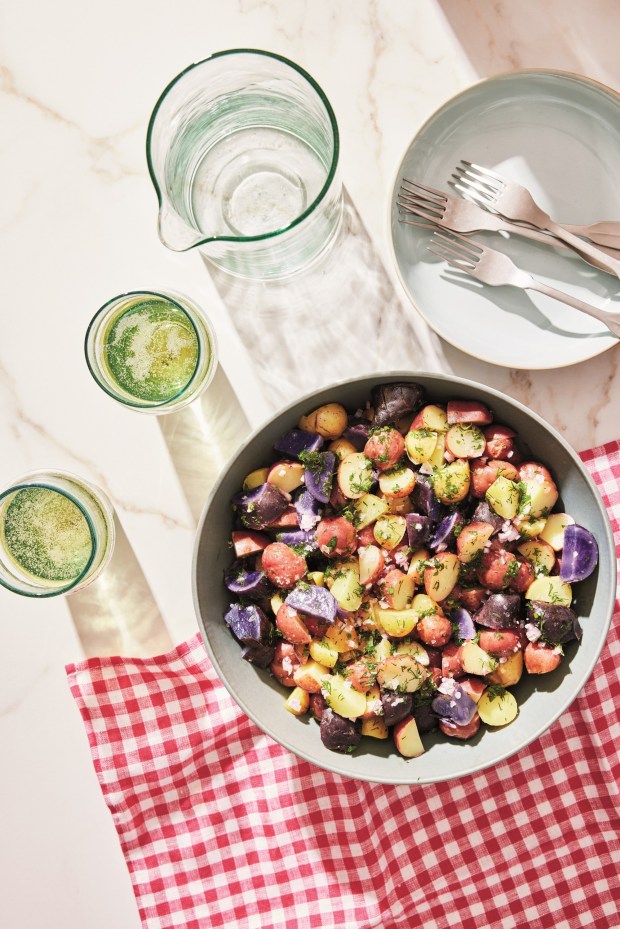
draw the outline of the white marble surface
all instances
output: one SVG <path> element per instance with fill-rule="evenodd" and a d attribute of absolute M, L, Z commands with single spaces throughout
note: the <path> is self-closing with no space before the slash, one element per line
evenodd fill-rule
<path fill-rule="evenodd" d="M 620 89 L 616 39 L 620 15 L 616 0 L 550 0 L 542 5 L 535 0 L 364 0 L 343 2 L 292 0 L 180 0 L 176 4 L 141 0 L 86 5 L 70 0 L 47 4 L 5 0 L 0 10 L 0 119 L 2 124 L 0 213 L 2 314 L 0 349 L 0 486 L 35 468 L 64 467 L 104 486 L 116 506 L 133 587 L 109 598 L 97 628 L 88 619 L 93 603 L 54 600 L 38 603 L 0 591 L 0 789 L 2 816 L 0 922 L 10 927 L 138 927 L 139 921 L 124 863 L 91 766 L 85 736 L 65 682 L 63 665 L 85 653 L 147 651 L 188 636 L 197 630 L 191 601 L 190 566 L 196 512 L 210 479 L 241 434 L 302 389 L 350 373 L 331 341 L 312 336 L 318 363 L 300 373 L 285 367 L 277 333 L 292 312 L 299 326 L 313 322 L 308 305 L 288 306 L 281 292 L 264 318 L 271 348 L 244 344 L 235 328 L 248 312 L 235 285 L 210 278 L 197 255 L 172 255 L 158 243 L 155 226 L 155 199 L 144 160 L 145 129 L 152 106 L 166 82 L 186 65 L 219 49 L 248 46 L 273 50 L 297 61 L 316 77 L 334 105 L 342 136 L 341 166 L 355 230 L 356 279 L 343 284 L 364 312 L 365 368 L 377 369 L 405 364 L 472 377 L 510 393 L 544 415 L 579 449 L 620 435 L 620 382 L 618 349 L 570 370 L 535 372 L 502 370 L 466 357 L 431 334 L 408 305 L 388 259 L 386 195 L 396 166 L 413 133 L 440 104 L 481 77 L 522 67 L 554 67 L 582 73 Z M 114 293 L 139 288 L 179 288 L 203 304 L 215 326 L 221 343 L 222 377 L 206 408 L 173 428 L 116 407 L 91 381 L 82 358 L 83 329 L 98 306 Z M 218 428 L 229 377 L 242 404 L 225 433 Z M 206 463 L 196 490 L 196 461 L 187 461 L 188 435 L 199 428 L 204 440 L 196 446 Z"/>

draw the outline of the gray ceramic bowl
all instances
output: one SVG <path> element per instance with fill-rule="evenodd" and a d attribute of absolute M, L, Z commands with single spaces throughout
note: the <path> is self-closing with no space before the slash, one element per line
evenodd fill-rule
<path fill-rule="evenodd" d="M 344 776 L 367 781 L 397 784 L 430 783 L 456 778 L 490 767 L 514 754 L 543 733 L 567 709 L 588 680 L 604 644 L 611 619 L 615 595 L 616 563 L 612 532 L 601 498 L 584 466 L 562 437 L 531 411 L 497 391 L 463 379 L 435 375 L 395 372 L 381 376 L 367 376 L 310 393 L 278 414 L 246 441 L 225 469 L 206 504 L 197 534 L 192 572 L 195 605 L 206 648 L 220 678 L 235 701 L 263 731 L 292 752 L 318 766 Z M 576 587 L 578 612 L 584 631 L 582 645 L 566 647 L 566 658 L 555 672 L 539 677 L 525 674 L 515 691 L 519 704 L 519 715 L 511 725 L 492 731 L 483 726 L 473 741 L 459 743 L 437 735 L 423 736 L 427 752 L 417 759 L 406 759 L 398 754 L 391 738 L 387 740 L 364 739 L 354 755 L 341 755 L 327 750 L 320 741 L 318 724 L 309 717 L 295 718 L 282 707 L 287 691 L 268 675 L 241 659 L 241 650 L 222 620 L 230 599 L 221 579 L 232 557 L 229 543 L 232 521 L 230 502 L 248 472 L 274 460 L 272 445 L 278 437 L 296 424 L 301 415 L 328 401 L 338 401 L 353 411 L 364 403 L 377 383 L 413 380 L 425 386 L 429 397 L 442 402 L 451 398 L 480 399 L 494 411 L 496 420 L 513 426 L 534 457 L 548 465 L 557 481 L 565 510 L 594 533 L 600 548 L 600 565 L 592 577 Z"/>

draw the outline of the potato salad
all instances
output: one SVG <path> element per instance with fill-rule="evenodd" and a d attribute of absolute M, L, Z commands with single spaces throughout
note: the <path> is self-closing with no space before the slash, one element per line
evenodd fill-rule
<path fill-rule="evenodd" d="M 409 759 L 424 753 L 423 735 L 437 729 L 448 739 L 477 739 L 482 725 L 492 729 L 510 724 L 519 714 L 518 684 L 523 674 L 551 674 L 561 667 L 566 643 L 578 644 L 583 634 L 573 605 L 573 586 L 591 575 L 599 562 L 596 539 L 558 506 L 559 492 L 552 474 L 553 463 L 525 458 L 511 425 L 495 422 L 492 411 L 480 402 L 455 398 L 446 403 L 434 402 L 417 383 L 407 382 L 378 385 L 362 408 L 350 411 L 335 401 L 309 411 L 275 443 L 272 462 L 258 462 L 232 501 L 235 522 L 231 541 L 234 557 L 223 579 L 233 598 L 224 618 L 246 661 L 270 672 L 283 687 L 283 709 L 296 716 L 312 715 L 318 722 L 321 741 L 330 750 L 352 754 L 363 739 L 393 739 L 396 750 Z"/>

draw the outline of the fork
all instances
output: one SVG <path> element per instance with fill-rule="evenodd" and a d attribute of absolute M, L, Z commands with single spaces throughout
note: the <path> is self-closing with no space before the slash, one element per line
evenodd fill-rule
<path fill-rule="evenodd" d="M 421 227 L 435 225 L 463 234 L 468 234 L 480 231 L 506 231 L 547 244 L 551 244 L 566 248 L 570 247 L 546 233 L 529 227 L 508 221 L 497 214 L 488 212 L 472 202 L 456 197 L 429 186 L 403 178 L 397 201 L 401 215 L 412 215 L 426 221 L 419 223 L 406 218 L 400 219 L 403 223 Z M 600 267 L 598 258 L 585 258 L 596 267 Z M 601 250 L 614 258 L 613 251 L 602 247 Z"/>
<path fill-rule="evenodd" d="M 585 241 L 557 223 L 537 205 L 529 191 L 520 184 L 503 178 L 488 169 L 462 159 L 463 168 L 458 166 L 448 183 L 476 203 L 514 222 L 526 222 L 538 229 L 547 231 L 565 242 L 583 257 L 598 258 L 600 267 L 620 278 L 620 261 L 603 253 L 593 245 Z"/>
<path fill-rule="evenodd" d="M 457 269 L 486 284 L 493 286 L 510 285 L 521 289 L 537 291 L 575 308 L 603 322 L 614 335 L 620 336 L 620 311 L 607 310 L 588 303 L 544 283 L 517 267 L 507 255 L 454 233 L 447 235 L 436 230 L 428 250 Z"/>

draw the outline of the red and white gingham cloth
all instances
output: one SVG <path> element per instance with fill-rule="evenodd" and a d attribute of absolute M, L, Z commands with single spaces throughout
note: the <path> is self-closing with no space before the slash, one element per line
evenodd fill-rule
<path fill-rule="evenodd" d="M 603 655 L 584 691 L 546 734 L 506 762 L 474 776 L 430 786 L 385 786 L 356 782 L 316 769 L 270 740 L 241 712 L 218 680 L 198 635 L 164 656 L 146 660 L 94 659 L 66 667 L 70 686 L 85 723 L 97 775 L 120 838 L 143 923 L 147 929 L 230 927 L 234 929 L 332 929 L 449 929 L 519 929 L 523 927 L 617 929 L 620 882 L 619 780 L 620 770 L 620 612 L 619 605 Z M 620 552 L 620 443 L 615 442 L 582 454 L 608 506 Z"/>

